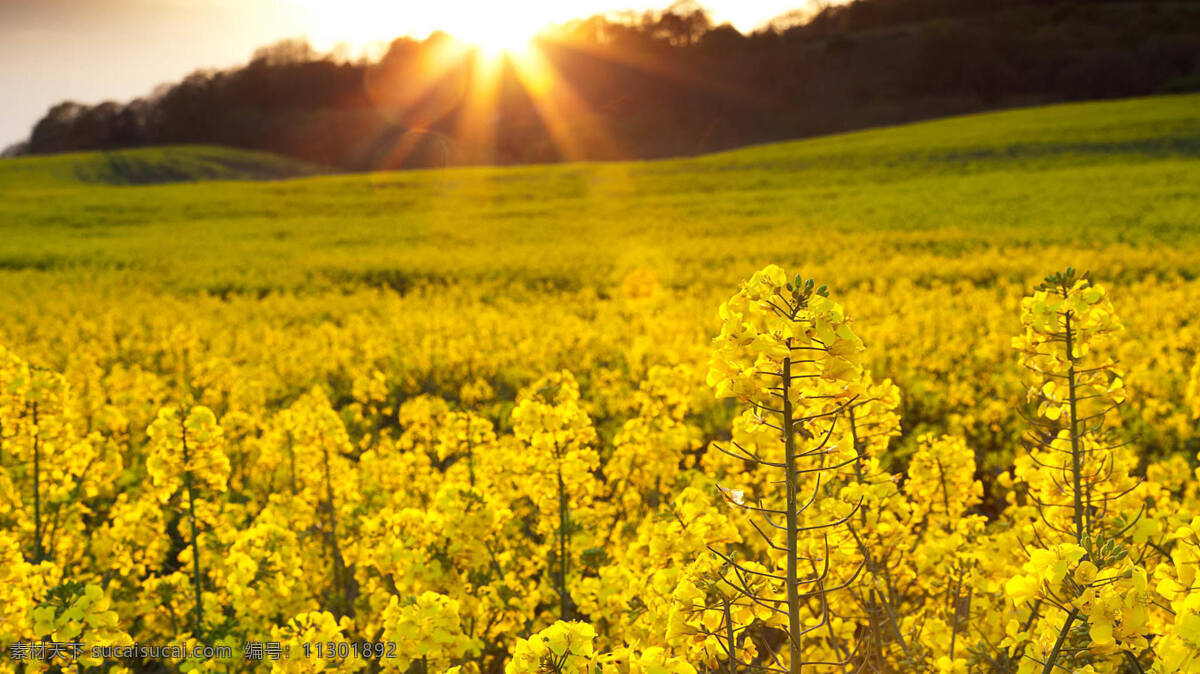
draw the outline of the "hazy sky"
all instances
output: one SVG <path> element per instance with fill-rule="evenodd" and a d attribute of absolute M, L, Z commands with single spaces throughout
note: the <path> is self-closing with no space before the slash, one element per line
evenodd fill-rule
<path fill-rule="evenodd" d="M 356 46 L 401 35 L 421 37 L 438 28 L 467 39 L 498 31 L 515 36 L 530 34 L 543 25 L 608 11 L 665 7 L 671 0 L 656 2 L 641 0 L 329 0 L 0 0 L 0 148 L 27 137 L 32 126 L 51 105 L 68 99 L 91 104 L 107 100 L 123 101 L 149 93 L 158 84 L 175 81 L 197 68 L 226 67 L 245 62 L 255 48 L 287 37 L 309 37 L 318 48 L 327 49 L 342 41 Z M 702 3 L 719 23 L 728 21 L 745 32 L 786 11 L 804 5 L 806 0 L 709 0 Z"/>

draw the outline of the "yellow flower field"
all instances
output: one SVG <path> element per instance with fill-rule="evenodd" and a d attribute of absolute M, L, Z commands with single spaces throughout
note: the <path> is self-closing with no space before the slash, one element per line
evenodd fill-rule
<path fill-rule="evenodd" d="M 1200 497 L 1196 469 L 1200 440 L 1200 229 L 1193 96 L 1010 112 L 674 161 L 137 186 L 76 182 L 68 167 L 103 161 L 95 156 L 18 160 L 0 166 L 4 237 L 0 247 L 0 660 L 0 671 L 49 671 L 49 661 L 14 657 L 35 643 L 77 644 L 79 655 L 55 661 L 65 671 L 351 671 L 693 674 L 699 672 L 1200 672 Z M 183 645 L 184 650 L 115 657 L 95 647 Z"/>

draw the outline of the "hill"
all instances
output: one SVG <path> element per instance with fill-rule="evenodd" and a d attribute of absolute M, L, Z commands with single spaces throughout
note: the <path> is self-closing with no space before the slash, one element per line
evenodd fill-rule
<path fill-rule="evenodd" d="M 945 276 L 1011 276 L 1042 268 L 1039 260 L 960 258 L 962 252 L 1053 243 L 1097 251 L 1102 243 L 1193 245 L 1200 227 L 1200 198 L 1179 186 L 1196 182 L 1200 141 L 1200 96 L 1186 95 L 1006 111 L 750 148 L 691 159 L 317 176 L 270 182 L 195 182 L 186 184 L 109 186 L 122 181 L 108 154 L 85 154 L 0 161 L 0 220 L 5 224 L 0 256 L 5 267 L 119 269 L 151 282 L 222 291 L 284 289 L 353 281 L 404 288 L 421 281 L 502 278 L 576 287 L 607 284 L 610 274 L 642 255 L 673 257 L 677 242 L 687 242 L 687 276 L 702 274 L 709 263 L 736 253 L 747 261 L 785 257 L 827 264 L 839 244 L 870 247 L 860 256 L 888 265 L 889 250 L 918 248 L 947 257 Z M 219 178 L 274 177 L 296 167 L 276 158 L 200 148 L 171 148 L 119 155 L 142 167 L 167 166 L 160 175 Z M 1153 263 L 1154 273 L 1200 273 L 1200 261 L 1177 247 Z M 854 283 L 877 271 L 854 264 L 829 270 L 835 277 Z M 1129 270 L 1151 260 L 1121 262 Z"/>
<path fill-rule="evenodd" d="M 192 146 L 165 147 L 78 153 L 0 160 L 0 186 L 6 188 L 23 187 L 30 188 L 78 184 L 137 185 L 206 180 L 274 180 L 323 172 L 322 168 L 268 153 L 218 147 Z"/>
<path fill-rule="evenodd" d="M 67 101 L 50 109 L 34 128 L 23 153 L 40 153 L 171 144 L 212 144 L 268 151 L 346 170 L 376 170 L 453 165 L 490 165 L 689 156 L 741 146 L 975 112 L 1067 101 L 1096 100 L 1200 90 L 1200 2 L 1028 0 L 856 0 L 827 7 L 815 15 L 794 17 L 748 35 L 713 23 L 699 5 L 679 2 L 670 9 L 622 19 L 601 16 L 572 22 L 542 36 L 532 53 L 490 61 L 472 47 L 438 32 L 425 40 L 397 39 L 376 62 L 344 62 L 293 40 L 261 49 L 247 65 L 220 72 L 198 72 L 143 99 L 86 106 Z"/>

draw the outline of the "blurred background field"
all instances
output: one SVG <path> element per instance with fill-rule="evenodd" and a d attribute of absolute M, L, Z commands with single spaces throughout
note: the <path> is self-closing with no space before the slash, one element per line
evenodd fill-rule
<path fill-rule="evenodd" d="M 1018 300 L 1045 274 L 1073 264 L 1106 284 L 1128 329 L 1122 358 L 1131 392 L 1123 427 L 1147 456 L 1200 448 L 1194 411 L 1200 391 L 1187 392 L 1200 344 L 1200 161 L 1200 96 L 1185 95 L 1005 111 L 750 148 L 689 159 L 328 175 L 311 166 L 270 155 L 196 146 L 9 159 L 0 164 L 0 343 L 36 363 L 60 370 L 113 431 L 139 435 L 159 405 L 184 386 L 220 413 L 273 409 L 324 383 L 342 405 L 353 399 L 355 384 L 380 373 L 393 401 L 428 391 L 454 400 L 462 383 L 482 376 L 504 397 L 548 371 L 567 367 L 576 373 L 603 437 L 628 417 L 629 396 L 654 363 L 688 365 L 702 425 L 712 439 L 728 427 L 729 408 L 716 405 L 703 381 L 718 304 L 743 279 L 769 262 L 827 283 L 853 315 L 875 378 L 892 377 L 902 390 L 904 430 L 896 457 L 924 430 L 962 432 L 989 471 L 1008 459 L 1023 427 L 1017 404 L 1023 396 L 1010 340 L 1018 330 Z"/>

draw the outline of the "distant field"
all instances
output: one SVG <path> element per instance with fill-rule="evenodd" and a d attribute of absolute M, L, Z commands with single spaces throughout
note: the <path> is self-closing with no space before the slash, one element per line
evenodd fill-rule
<path fill-rule="evenodd" d="M 669 291 L 700 348 L 718 298 L 736 281 L 771 261 L 817 278 L 842 292 L 868 335 L 897 348 L 874 352 L 885 373 L 924 384 L 930 365 L 907 357 L 916 342 L 969 353 L 979 345 L 958 341 L 973 333 L 1001 345 L 1013 328 L 1011 310 L 1022 287 L 1068 263 L 1129 288 L 1117 301 L 1141 301 L 1148 283 L 1166 292 L 1196 295 L 1200 257 L 1200 96 L 1181 96 L 1006 111 L 759 147 L 682 160 L 273 178 L 313 170 L 269 155 L 194 146 L 0 161 L 0 301 L 11 318 L 0 329 L 18 349 L 37 331 L 47 308 L 30 305 L 29 298 L 49 291 L 63 312 L 96 308 L 91 293 L 136 293 L 212 308 L 205 295 L 254 303 L 266 293 L 357 297 L 373 288 L 505 299 L 531 309 L 561 293 L 612 296 L 630 272 L 646 269 Z M 1006 306 L 965 331 L 943 332 L 937 325 L 962 320 L 962 304 L 984 297 Z M 368 309 L 322 303 L 320 317 Z M 115 168 L 166 184 L 134 185 Z M 943 425 L 944 400 L 921 417 Z M 957 366 L 944 374 L 954 379 L 973 374 Z M 945 302 L 942 315 L 928 315 L 932 302 Z M 302 323 L 316 319 L 301 311 L 294 319 Z M 968 283 L 971 293 L 946 290 Z"/>
<path fill-rule="evenodd" d="M 518 673 L 548 670 L 517 641 L 572 615 L 591 622 L 601 651 L 644 660 L 626 673 L 728 671 L 678 605 L 697 595 L 715 544 L 779 567 L 783 558 L 747 545 L 756 532 L 728 515 L 747 487 L 778 499 L 780 482 L 720 453 L 711 443 L 741 436 L 776 454 L 784 444 L 763 419 L 715 397 L 708 376 L 721 303 L 768 263 L 826 284 L 853 321 L 815 334 L 862 337 L 864 373 L 842 350 L 843 374 L 794 374 L 813 410 L 861 384 L 870 421 L 813 413 L 828 442 L 807 457 L 840 462 L 812 488 L 845 524 L 866 495 L 882 504 L 859 518 L 865 540 L 805 538 L 858 599 L 802 605 L 806 622 L 839 611 L 839 623 L 804 641 L 821 658 L 843 657 L 842 645 L 873 629 L 875 671 L 969 671 L 998 671 L 1011 671 L 1009 642 L 1043 655 L 1076 618 L 1039 616 L 1021 554 L 1047 514 L 1021 500 L 1058 490 L 1066 471 L 1032 469 L 1022 447 L 1033 414 L 1062 427 L 1062 402 L 1032 412 L 1028 402 L 1064 394 L 1031 378 L 1013 343 L 1034 320 L 1020 302 L 1043 277 L 1072 265 L 1106 287 L 1123 332 L 1095 288 L 1066 284 L 1089 304 L 1091 354 L 1120 362 L 1085 369 L 1108 409 L 1112 438 L 1083 423 L 1086 444 L 1118 443 L 1121 471 L 1149 468 L 1145 502 L 1122 509 L 1110 529 L 1132 535 L 1163 594 L 1141 634 L 1172 634 L 1175 566 L 1151 539 L 1200 516 L 1200 496 L 1190 482 L 1200 434 L 1200 95 L 1007 111 L 667 161 L 328 175 L 273 156 L 196 147 L 0 160 L 0 495 L 0 559 L 11 583 L 0 583 L 0 642 L 76 629 L 70 611 L 29 618 L 48 589 L 93 607 L 84 638 L 100 642 L 201 643 L 368 641 L 400 641 L 398 669 L 500 673 L 515 652 L 529 655 Z M 889 629 L 879 629 L 878 580 L 861 573 L 866 546 L 890 556 L 899 539 L 915 553 L 892 560 L 908 583 Z M 806 363 L 778 331 L 743 340 L 764 354 L 748 368 L 785 380 Z M 1102 602 L 1088 603 L 1091 628 L 1072 630 L 1072 668 L 1081 667 L 1108 655 Z M 1080 567 L 1071 578 L 1130 584 L 1112 607 L 1147 593 L 1147 573 Z M 726 603 L 703 621 L 762 620 L 760 613 Z M 1126 487 L 1099 449 L 1098 489 Z M 1178 632 L 1190 640 L 1200 619 L 1192 602 Z M 1200 655 L 1200 640 L 1160 657 Z M 969 567 L 965 620 L 957 594 Z M 765 645 L 780 627 L 755 624 Z M 850 470 L 874 455 L 870 476 Z M 1123 651 L 1136 664 L 1161 656 Z M 740 486 L 722 501 L 715 484 Z"/>
<path fill-rule="evenodd" d="M 1026 278 L 1066 251 L 1044 251 L 1046 245 L 1067 246 L 1073 255 L 1127 258 L 1123 248 L 1171 243 L 1170 255 L 1127 259 L 1120 270 L 1192 274 L 1198 268 L 1190 250 L 1200 218 L 1195 183 L 1200 142 L 1200 97 L 1184 96 L 995 113 L 748 149 L 693 159 L 652 162 L 465 169 L 318 177 L 269 182 L 205 182 L 111 187 L 113 155 L 145 174 L 205 178 L 273 177 L 299 171 L 290 161 L 216 149 L 190 148 L 0 161 L 1 266 L 9 270 L 120 269 L 142 283 L 224 291 L 304 288 L 328 282 L 405 283 L 431 278 L 450 282 L 484 277 L 548 279 L 568 287 L 604 285 L 631 254 L 660 255 L 683 265 L 682 276 L 663 279 L 676 286 L 710 274 L 721 286 L 732 269 L 748 270 L 769 259 L 805 267 L 836 282 L 854 283 L 886 269 L 902 275 Z M 967 265 L 962 254 L 1001 246 L 1043 250 L 1038 256 L 973 257 Z M 941 270 L 895 260 L 897 253 L 939 260 Z"/>

